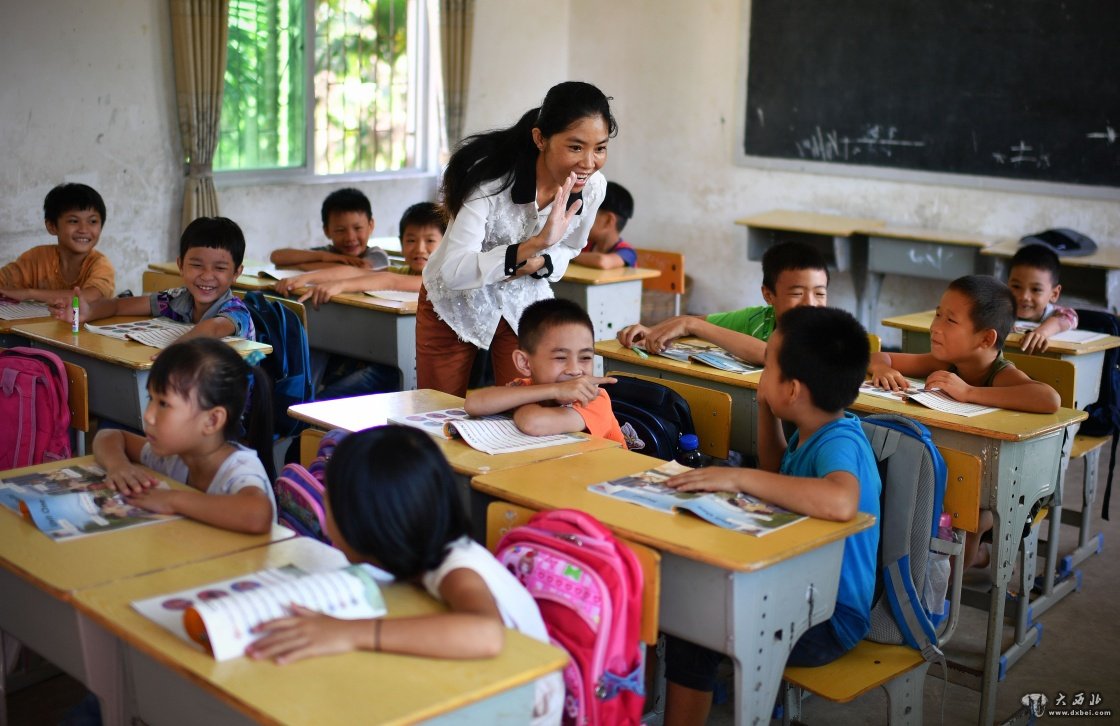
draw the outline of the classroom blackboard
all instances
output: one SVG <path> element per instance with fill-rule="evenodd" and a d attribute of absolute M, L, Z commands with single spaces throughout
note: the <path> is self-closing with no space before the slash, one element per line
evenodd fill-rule
<path fill-rule="evenodd" d="M 1120 188 L 1120 0 L 751 0 L 744 147 L 748 156 Z"/>

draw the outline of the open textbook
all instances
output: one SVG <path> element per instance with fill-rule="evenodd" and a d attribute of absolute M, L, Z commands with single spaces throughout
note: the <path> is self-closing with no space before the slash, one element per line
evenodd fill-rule
<path fill-rule="evenodd" d="M 194 325 L 176 322 L 163 317 L 153 317 L 134 321 L 105 325 L 85 324 L 86 330 L 101 335 L 122 340 L 129 340 L 162 350 L 170 346 L 184 334 L 192 329 Z M 227 342 L 241 340 L 237 336 L 229 336 L 221 339 Z"/>
<path fill-rule="evenodd" d="M 20 320 L 52 316 L 48 304 L 32 301 L 22 301 L 18 302 L 4 297 L 0 302 L 0 319 L 9 320 Z"/>
<path fill-rule="evenodd" d="M 305 271 L 298 269 L 284 269 L 278 268 L 273 265 L 245 265 L 242 270 L 243 275 L 274 279 L 275 280 L 288 279 L 305 273 Z"/>
<path fill-rule="evenodd" d="M 375 618 L 385 615 L 387 611 L 377 580 L 389 581 L 387 574 L 367 564 L 359 564 L 322 572 L 308 573 L 294 565 L 265 570 L 199 587 L 133 602 L 132 607 L 142 615 L 184 640 L 210 652 L 216 660 L 223 661 L 243 655 L 246 647 L 261 636 L 251 631 L 258 624 L 289 614 L 288 606 L 293 603 L 341 619 Z"/>
<path fill-rule="evenodd" d="M 159 515 L 127 503 L 122 496 L 104 483 L 105 471 L 95 465 L 74 465 L 48 471 L 9 477 L 0 482 L 0 504 L 18 513 L 55 541 L 70 541 L 94 534 L 161 522 L 180 518 L 172 515 Z M 161 482 L 161 488 L 167 488 L 167 484 Z"/>
<path fill-rule="evenodd" d="M 396 290 L 368 290 L 364 293 L 369 296 L 387 300 L 405 303 L 418 303 L 419 292 Z"/>
<path fill-rule="evenodd" d="M 510 416 L 498 415 L 471 418 L 462 407 L 429 412 L 389 417 L 388 422 L 421 429 L 432 435 L 446 439 L 460 437 L 471 447 L 489 454 L 501 454 L 572 443 L 582 441 L 583 437 L 572 434 L 560 434 L 540 436 L 533 436 L 520 432 Z"/>
<path fill-rule="evenodd" d="M 736 373 L 749 373 L 761 370 L 761 366 L 754 366 L 733 355 L 725 350 L 716 346 L 704 343 L 686 343 L 677 341 L 657 354 L 658 355 L 682 362 L 693 362 L 702 363 L 724 371 Z"/>
<path fill-rule="evenodd" d="M 868 380 L 861 385 L 860 393 L 903 402 L 912 401 L 942 412 L 969 417 L 997 411 L 1000 409 L 969 403 L 961 402 L 956 400 L 939 390 L 928 390 L 924 388 L 924 383 L 918 380 L 907 378 L 909 385 L 905 391 L 894 391 L 873 386 Z"/>
<path fill-rule="evenodd" d="M 1053 341 L 1075 343 L 1088 343 L 1108 337 L 1107 334 L 1089 330 L 1071 329 L 1050 336 L 1048 340 Z M 1038 327 L 1039 323 L 1027 321 L 1016 321 L 1013 327 L 1013 332 L 1018 333 L 1026 333 Z"/>
<path fill-rule="evenodd" d="M 764 502 L 747 494 L 722 492 L 679 492 L 664 485 L 666 479 L 691 469 L 674 462 L 668 462 L 655 468 L 632 475 L 588 486 L 590 491 L 668 513 L 673 513 L 679 510 L 687 511 L 711 523 L 724 528 L 757 536 L 765 535 L 808 517 Z"/>

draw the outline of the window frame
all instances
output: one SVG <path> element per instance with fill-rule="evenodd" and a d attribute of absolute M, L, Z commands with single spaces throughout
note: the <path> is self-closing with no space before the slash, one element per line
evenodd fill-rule
<path fill-rule="evenodd" d="M 315 53 L 316 47 L 315 0 L 303 0 L 305 31 L 304 47 L 305 159 L 302 166 L 270 169 L 212 170 L 217 188 L 272 183 L 316 183 L 327 184 L 426 177 L 436 174 L 441 131 L 434 113 L 439 104 L 433 95 L 438 88 L 435 76 L 438 59 L 431 51 L 434 40 L 431 25 L 439 20 L 429 14 L 428 0 L 408 0 L 408 38 L 416 40 L 416 47 L 408 49 L 409 74 L 414 79 L 416 92 L 409 97 L 409 122 L 416 139 L 416 165 L 399 170 L 379 171 L 370 170 L 327 174 L 314 171 L 315 143 Z"/>

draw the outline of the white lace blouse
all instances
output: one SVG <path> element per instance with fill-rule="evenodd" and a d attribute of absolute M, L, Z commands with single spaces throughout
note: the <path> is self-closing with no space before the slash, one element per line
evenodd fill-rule
<path fill-rule="evenodd" d="M 498 193 L 504 179 L 487 182 L 469 196 L 457 215 L 450 222 L 442 241 L 423 271 L 425 288 L 436 312 L 463 340 L 482 348 L 489 348 L 499 321 L 503 316 L 515 332 L 522 312 L 532 302 L 553 297 L 549 282 L 562 278 L 569 262 L 583 249 L 605 193 L 606 179 L 597 171 L 588 180 L 582 192 L 583 205 L 571 222 L 563 238 L 547 251 L 553 263 L 553 273 L 547 280 L 528 277 L 505 277 L 505 257 L 507 245 L 523 242 L 541 231 L 551 210 L 551 203 L 540 210 L 536 207 L 535 184 L 520 183 Z M 527 202 L 516 201 L 525 198 L 529 187 L 533 188 Z"/>

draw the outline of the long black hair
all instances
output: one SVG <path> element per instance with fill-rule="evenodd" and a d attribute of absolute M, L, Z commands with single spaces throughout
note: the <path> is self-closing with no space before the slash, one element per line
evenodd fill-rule
<path fill-rule="evenodd" d="M 449 545 L 469 533 L 469 516 L 453 473 L 444 455 L 428 434 L 409 427 L 391 425 L 376 427 L 348 435 L 337 446 L 327 465 L 326 492 L 338 534 L 350 548 L 402 580 L 412 579 L 437 568 L 446 556 Z"/>
<path fill-rule="evenodd" d="M 148 385 L 151 391 L 162 394 L 169 390 L 187 399 L 194 398 L 201 410 L 208 410 L 220 406 L 226 410 L 226 420 L 223 433 L 227 441 L 243 441 L 256 451 L 271 482 L 276 478 L 272 449 L 273 427 L 271 383 L 267 374 L 257 366 L 250 366 L 229 345 L 215 338 L 199 337 L 175 343 L 158 355 L 152 367 Z"/>
<path fill-rule="evenodd" d="M 539 151 L 533 142 L 532 129 L 537 127 L 546 138 L 567 128 L 575 122 L 586 117 L 600 116 L 607 126 L 610 137 L 615 137 L 619 128 L 611 112 L 608 98 L 595 85 L 577 81 L 568 81 L 553 86 L 546 95 L 540 107 L 528 110 L 514 126 L 473 135 L 465 139 L 451 156 L 444 174 L 441 191 L 444 203 L 452 217 L 458 214 L 469 194 L 482 183 L 508 176 L 499 191 L 503 191 L 512 185 L 518 170 L 525 167 L 525 160 L 535 159 Z"/>

